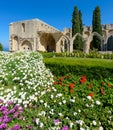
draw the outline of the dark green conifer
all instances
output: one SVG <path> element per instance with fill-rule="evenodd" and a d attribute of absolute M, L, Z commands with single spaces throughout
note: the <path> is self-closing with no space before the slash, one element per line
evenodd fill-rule
<path fill-rule="evenodd" d="M 0 51 L 3 51 L 3 46 L 0 42 Z"/>
<path fill-rule="evenodd" d="M 92 28 L 93 30 L 91 31 L 99 33 L 101 35 L 102 35 L 102 31 L 101 20 L 100 15 L 101 17 L 100 12 L 100 8 L 98 5 L 93 12 L 92 26 Z M 94 36 L 93 39 L 92 44 L 93 48 L 95 48 L 99 50 L 101 50 L 101 40 L 96 36 Z"/>
<path fill-rule="evenodd" d="M 77 33 L 83 34 L 82 33 L 83 29 L 82 20 L 82 15 L 81 11 L 79 11 L 77 6 L 75 6 L 74 9 L 72 17 L 72 36 L 73 36 Z M 75 50 L 82 50 L 83 49 L 83 45 L 82 38 L 79 36 L 78 35 L 74 41 L 73 46 L 74 51 Z"/>

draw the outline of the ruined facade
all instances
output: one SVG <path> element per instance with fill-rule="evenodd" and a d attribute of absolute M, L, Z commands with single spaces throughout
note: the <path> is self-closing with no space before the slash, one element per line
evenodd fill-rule
<path fill-rule="evenodd" d="M 57 29 L 38 19 L 34 19 L 32 20 L 28 20 L 16 22 L 10 24 L 10 51 L 14 52 L 17 51 L 27 50 L 40 51 L 52 51 L 59 52 L 70 51 L 70 43 L 69 39 L 70 39 L 68 35 L 66 35 Z"/>
<path fill-rule="evenodd" d="M 38 19 L 31 19 L 33 20 L 28 20 L 16 22 L 10 24 L 10 51 L 14 52 L 17 51 L 23 50 L 32 51 L 44 51 L 48 52 L 52 51 L 59 52 L 65 52 L 65 51 L 69 52 L 73 52 L 73 42 L 76 38 L 78 35 L 82 37 L 84 43 L 83 50 L 86 53 L 88 53 L 91 46 L 91 43 L 94 35 L 98 36 L 98 37 L 101 41 L 101 50 L 104 51 L 113 51 L 113 24 L 103 25 L 102 26 L 103 36 L 102 36 L 95 32 L 92 33 L 92 28 L 91 26 L 87 27 L 85 26 L 83 29 L 83 33 L 82 35 L 78 33 L 74 36 L 72 38 L 72 29 L 68 28 L 65 28 L 63 32 L 57 29 Z"/>

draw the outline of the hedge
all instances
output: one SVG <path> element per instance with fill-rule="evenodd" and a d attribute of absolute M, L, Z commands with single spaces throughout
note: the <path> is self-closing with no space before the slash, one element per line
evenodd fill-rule
<path fill-rule="evenodd" d="M 109 78 L 107 77 L 112 78 L 113 76 L 113 60 L 103 60 L 95 59 L 79 58 L 80 59 L 72 58 L 45 58 L 44 61 L 46 66 L 51 70 L 54 75 L 58 76 L 62 76 L 66 74 L 70 74 L 68 73 L 75 75 L 86 75 L 89 79 L 96 78 L 94 79 Z"/>

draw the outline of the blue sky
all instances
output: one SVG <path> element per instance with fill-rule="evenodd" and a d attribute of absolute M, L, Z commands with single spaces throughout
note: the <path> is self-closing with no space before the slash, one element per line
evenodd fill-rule
<path fill-rule="evenodd" d="M 14 22 L 22 20 L 26 20 L 36 18 L 38 18 L 51 25 L 55 27 L 60 30 L 64 30 L 62 29 L 66 27 L 71 27 L 72 11 L 73 13 L 74 6 L 77 6 L 80 11 L 81 9 L 82 15 L 83 24 L 88 26 L 92 24 L 92 18 L 93 10 L 94 10 L 96 6 L 100 6 L 101 12 L 101 20 L 102 24 L 108 24 L 112 23 L 113 25 L 113 0 L 3 0 L 1 1 L 0 2 L 0 42 L 3 44 L 4 48 L 7 48 L 9 44 L 9 24 L 12 22 Z"/>

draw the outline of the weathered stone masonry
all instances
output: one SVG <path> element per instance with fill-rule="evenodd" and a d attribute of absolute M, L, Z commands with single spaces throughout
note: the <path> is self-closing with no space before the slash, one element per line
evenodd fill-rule
<path fill-rule="evenodd" d="M 14 52 L 16 51 L 20 51 L 24 50 L 28 51 L 49 51 L 62 52 L 66 51 L 71 52 L 73 52 L 73 41 L 76 37 L 78 35 L 82 37 L 84 44 L 83 51 L 86 53 L 90 52 L 89 51 L 93 36 L 96 35 L 100 39 L 102 44 L 101 46 L 101 50 L 103 51 L 110 50 L 108 51 L 113 51 L 113 25 L 111 24 L 107 25 L 103 25 L 102 28 L 103 32 L 103 36 L 101 36 L 97 33 L 96 32 L 92 33 L 92 27 L 84 27 L 83 32 L 83 34 L 81 35 L 79 33 L 72 37 L 72 30 L 68 28 L 65 28 L 63 32 L 62 32 L 57 29 L 38 19 L 31 19 L 33 20 L 28 20 L 11 23 L 10 24 L 10 51 Z"/>

